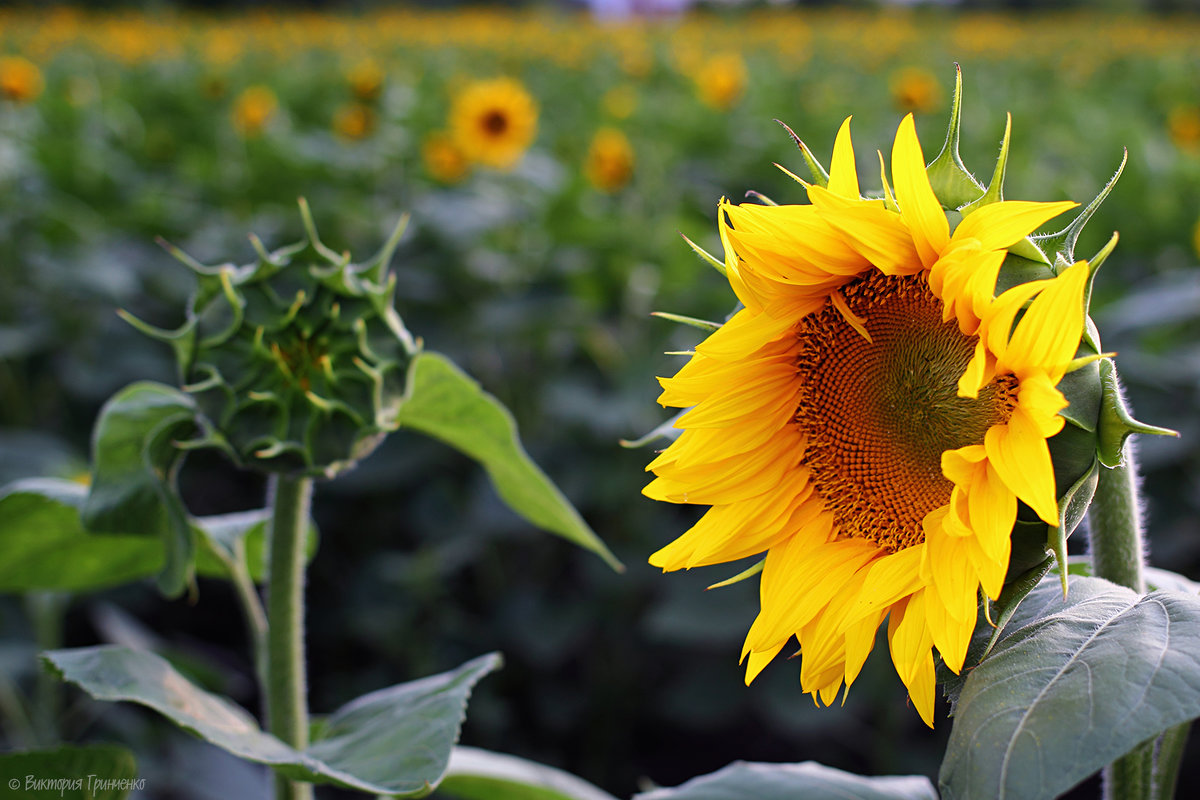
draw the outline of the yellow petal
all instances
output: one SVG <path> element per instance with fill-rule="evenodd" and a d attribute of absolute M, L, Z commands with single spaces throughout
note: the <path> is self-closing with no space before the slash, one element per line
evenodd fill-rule
<path fill-rule="evenodd" d="M 860 191 L 850 132 L 850 124 L 851 118 L 847 117 L 842 124 L 836 136 L 830 170 L 830 176 L 828 186 L 830 192 L 849 199 L 859 199 Z"/>
<path fill-rule="evenodd" d="M 1036 512 L 1042 520 L 1051 525 L 1058 525 L 1058 516 L 1053 468 L 1046 440 L 1039 435 L 1036 428 L 1018 405 L 1007 424 L 992 426 L 985 435 L 985 445 L 989 462 L 1005 485 Z"/>
<path fill-rule="evenodd" d="M 868 206 L 864 204 L 855 207 L 821 208 L 822 216 L 843 238 L 847 243 L 872 264 L 888 275 L 909 275 L 922 271 L 923 264 L 917 253 L 911 233 L 899 215 L 880 206 Z M 819 197 L 820 187 L 813 187 L 809 196 Z"/>
<path fill-rule="evenodd" d="M 912 114 L 908 114 L 901 122 L 895 138 L 892 153 L 892 169 L 897 201 L 904 220 L 911 232 L 912 240 L 922 263 L 926 267 L 932 266 L 946 249 L 950 239 L 948 221 L 940 203 L 936 197 L 929 181 Z"/>
<path fill-rule="evenodd" d="M 1082 333 L 1084 316 L 1083 296 L 1089 273 L 1088 262 L 1081 261 L 1070 267 L 1050 282 L 1032 302 L 1011 336 L 1004 361 L 1021 377 L 1030 369 L 1065 369 L 1077 350 Z"/>
<path fill-rule="evenodd" d="M 747 653 L 743 657 L 746 663 L 746 669 L 745 682 L 748 687 L 752 682 L 775 656 L 782 650 L 785 642 L 781 642 L 779 645 L 762 652 L 751 651 Z"/>
<path fill-rule="evenodd" d="M 968 213 L 955 229 L 953 239 L 968 238 L 978 239 L 985 250 L 1008 248 L 1034 231 L 1046 222 L 1078 204 L 1073 202 L 1002 201 L 978 207 Z"/>

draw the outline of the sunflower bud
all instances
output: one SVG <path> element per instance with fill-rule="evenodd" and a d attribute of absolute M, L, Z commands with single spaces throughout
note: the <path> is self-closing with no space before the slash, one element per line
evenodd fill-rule
<path fill-rule="evenodd" d="M 363 264 L 352 264 L 349 253 L 336 254 L 319 240 L 306 202 L 299 202 L 307 233 L 305 240 L 270 253 L 251 235 L 259 259 L 247 265 L 204 266 L 168 244 L 168 250 L 198 275 L 198 285 L 188 304 L 186 322 L 175 331 L 161 331 L 122 312 L 123 317 L 147 334 L 174 346 L 182 388 L 196 400 L 204 436 L 183 446 L 222 448 L 236 463 L 259 471 L 332 478 L 372 452 L 386 434 L 395 429 L 397 413 L 404 396 L 407 366 L 418 348 L 393 307 L 395 280 L 386 268 L 404 227 L 404 219 L 375 258 Z"/>

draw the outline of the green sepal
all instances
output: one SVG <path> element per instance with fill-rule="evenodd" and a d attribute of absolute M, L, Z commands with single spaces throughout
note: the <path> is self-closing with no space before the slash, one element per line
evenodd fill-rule
<path fill-rule="evenodd" d="M 619 443 L 621 447 L 629 449 L 639 448 L 659 439 L 667 439 L 674 440 L 682 433 L 682 429 L 675 427 L 675 422 L 690 409 L 680 411 L 647 433 L 635 439 L 621 439 Z"/>
<path fill-rule="evenodd" d="M 1061 258 L 1063 264 L 1068 266 L 1075 262 L 1074 249 L 1079 235 L 1094 213 L 1108 196 L 1122 173 L 1128 158 L 1128 150 L 1125 149 L 1121 163 L 1112 177 L 1100 192 L 1076 217 L 1066 228 L 1058 232 L 1031 237 L 1039 243 L 1043 244 L 1048 251 L 1056 254 L 1056 261 Z"/>
<path fill-rule="evenodd" d="M 719 272 L 724 277 L 727 273 L 727 268 L 725 263 L 709 253 L 698 245 L 685 235 L 680 233 L 681 236 L 691 249 L 707 263 Z"/>
<path fill-rule="evenodd" d="M 1099 363 L 1099 372 L 1103 389 L 1099 419 L 1097 453 L 1100 463 L 1109 468 L 1115 468 L 1121 464 L 1125 442 L 1129 435 L 1135 433 L 1174 436 L 1181 435 L 1176 431 L 1140 422 L 1132 417 L 1124 400 L 1112 359 L 1105 359 Z"/>
<path fill-rule="evenodd" d="M 1003 185 L 1006 174 L 1007 163 L 1010 147 L 1012 117 L 1007 113 L 1005 132 L 1002 140 L 999 154 L 992 178 L 985 193 L 974 201 L 964 206 L 960 209 L 964 215 L 983 206 L 1004 201 Z"/>
<path fill-rule="evenodd" d="M 828 187 L 829 175 L 808 147 L 795 133 L 788 125 L 777 119 L 775 121 L 785 129 L 801 152 L 812 177 L 811 183 L 823 187 Z"/>
<path fill-rule="evenodd" d="M 651 312 L 651 316 L 686 325 L 710 332 L 710 333 L 717 330 L 723 326 L 719 323 L 687 316 L 675 314 L 668 312 Z"/>
<path fill-rule="evenodd" d="M 758 574 L 762 571 L 765 564 L 765 558 L 758 561 L 750 567 L 731 577 L 708 586 L 706 590 L 722 588 L 741 582 Z"/>
<path fill-rule="evenodd" d="M 994 292 L 996 296 L 1015 286 L 1038 280 L 1046 280 L 1054 278 L 1055 274 L 1049 262 L 1039 252 L 1034 259 L 1023 253 L 1016 252 L 1016 247 L 1009 249 L 999 272 Z"/>
<path fill-rule="evenodd" d="M 935 195 L 946 208 L 960 208 L 979 198 L 986 190 L 963 164 L 959 152 L 962 92 L 962 78 L 961 67 L 955 63 L 956 76 L 946 140 L 940 153 L 927 167 L 927 173 Z"/>

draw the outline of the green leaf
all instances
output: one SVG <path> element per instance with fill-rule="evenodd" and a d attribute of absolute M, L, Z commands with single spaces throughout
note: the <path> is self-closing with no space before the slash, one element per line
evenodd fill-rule
<path fill-rule="evenodd" d="M 398 421 L 401 426 L 422 432 L 446 443 L 481 463 L 487 471 L 500 497 L 514 510 L 539 527 L 557 534 L 599 555 L 618 572 L 624 568 L 553 483 L 530 459 L 519 442 L 515 423 L 505 407 L 444 356 L 424 350 L 411 363 L 408 383 L 410 395 L 400 408 Z"/>
<path fill-rule="evenodd" d="M 230 574 L 229 562 L 238 558 L 240 550 L 244 556 L 250 577 L 256 582 L 262 582 L 266 575 L 266 537 L 271 513 L 269 509 L 258 509 L 249 511 L 195 518 L 191 520 L 199 542 L 195 565 L 197 573 L 202 576 L 228 579 Z M 315 522 L 310 521 L 306 549 L 306 557 L 309 562 L 316 553 L 319 537 Z"/>
<path fill-rule="evenodd" d="M 99 700 L 136 702 L 155 710 L 189 732 L 241 758 L 270 766 L 291 779 L 327 783 L 371 793 L 417 797 L 427 795 L 443 776 L 461 726 L 466 703 L 475 682 L 501 665 L 498 653 L 481 656 L 451 671 L 372 693 L 353 701 L 328 717 L 321 728 L 321 738 L 301 753 L 260 729 L 251 714 L 230 701 L 200 689 L 177 672 L 167 661 L 153 654 L 114 645 L 47 652 L 42 657 L 65 679 Z"/>
<path fill-rule="evenodd" d="M 0 592 L 25 592 L 39 590 L 89 592 L 147 577 L 160 571 L 164 561 L 161 541 L 143 536 L 124 534 L 94 535 L 84 530 L 79 516 L 89 490 L 83 485 L 61 479 L 35 478 L 16 482 L 0 489 Z"/>
<path fill-rule="evenodd" d="M 193 544 L 185 510 L 175 486 L 175 476 L 184 454 L 175 444 L 195 431 L 195 408 L 189 397 L 174 388 L 151 382 L 138 382 L 118 391 L 104 406 L 94 427 L 92 449 L 92 486 L 82 513 L 85 528 L 98 533 L 138 534 L 162 537 L 166 555 L 164 567 L 159 577 L 159 589 L 169 597 L 182 593 L 192 567 Z"/>
<path fill-rule="evenodd" d="M 133 754 L 123 747 L 108 745 L 64 746 L 53 749 L 0 754 L 0 786 L 8 790 L 6 796 L 28 800 L 122 800 L 135 788 L 140 791 L 147 788 L 145 780 L 137 778 L 137 768 Z"/>
<path fill-rule="evenodd" d="M 1200 716 L 1200 598 L 1177 592 L 1155 592 L 1144 597 L 1102 579 L 1072 576 L 1066 600 L 1057 577 L 1045 581 L 1024 599 L 989 656 L 969 673 L 956 707 L 955 720 L 939 779 L 944 799 L 984 797 L 1014 800 L 1036 800 L 1056 797 L 1137 745 L 1182 722 Z"/>
<path fill-rule="evenodd" d="M 509 755 L 501 754 L 475 748 L 458 746 L 452 751 L 445 777 L 438 789 L 438 796 L 450 796 L 464 800 L 616 800 L 612 796 L 580 778 L 555 768 Z"/>
<path fill-rule="evenodd" d="M 796 764 L 735 762 L 714 773 L 695 778 L 677 787 L 656 790 L 636 795 L 635 800 L 794 800 L 906 800 L 938 800 L 930 780 L 922 776 L 899 776 L 865 777 L 828 767 L 810 761 Z"/>

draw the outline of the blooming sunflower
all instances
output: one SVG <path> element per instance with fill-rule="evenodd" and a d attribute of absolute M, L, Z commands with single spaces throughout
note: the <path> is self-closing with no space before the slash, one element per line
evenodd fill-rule
<path fill-rule="evenodd" d="M 510 78 L 498 78 L 471 83 L 461 90 L 454 99 L 449 120 L 451 132 L 459 148 L 469 160 L 499 169 L 510 169 L 520 158 L 536 136 L 538 110 L 535 101 L 520 83 Z"/>
<path fill-rule="evenodd" d="M 874 644 L 876 631 L 886 617 L 892 660 L 921 718 L 933 726 L 935 648 L 948 668 L 960 672 L 976 621 L 979 592 L 997 599 L 1007 572 L 1019 500 L 1050 527 L 1059 523 L 1055 477 L 1047 439 L 1062 429 L 1067 402 L 1057 386 L 1070 369 L 1083 333 L 1089 263 L 1081 261 L 993 296 L 1006 251 L 1075 202 L 995 201 L 948 213 L 934 194 L 911 113 L 900 123 L 891 152 L 892 192 L 885 178 L 883 199 L 861 198 L 848 118 L 837 135 L 827 185 L 806 184 L 810 205 L 720 204 L 718 221 L 728 281 L 743 307 L 704 341 L 674 377 L 661 379 L 663 406 L 692 407 L 675 422 L 684 432 L 646 468 L 657 476 L 643 491 L 656 500 L 712 506 L 693 528 L 649 558 L 667 571 L 732 561 L 765 552 L 761 569 L 760 610 L 744 641 L 747 684 L 794 638 L 800 643 L 802 688 L 826 706 L 854 682 Z"/>

